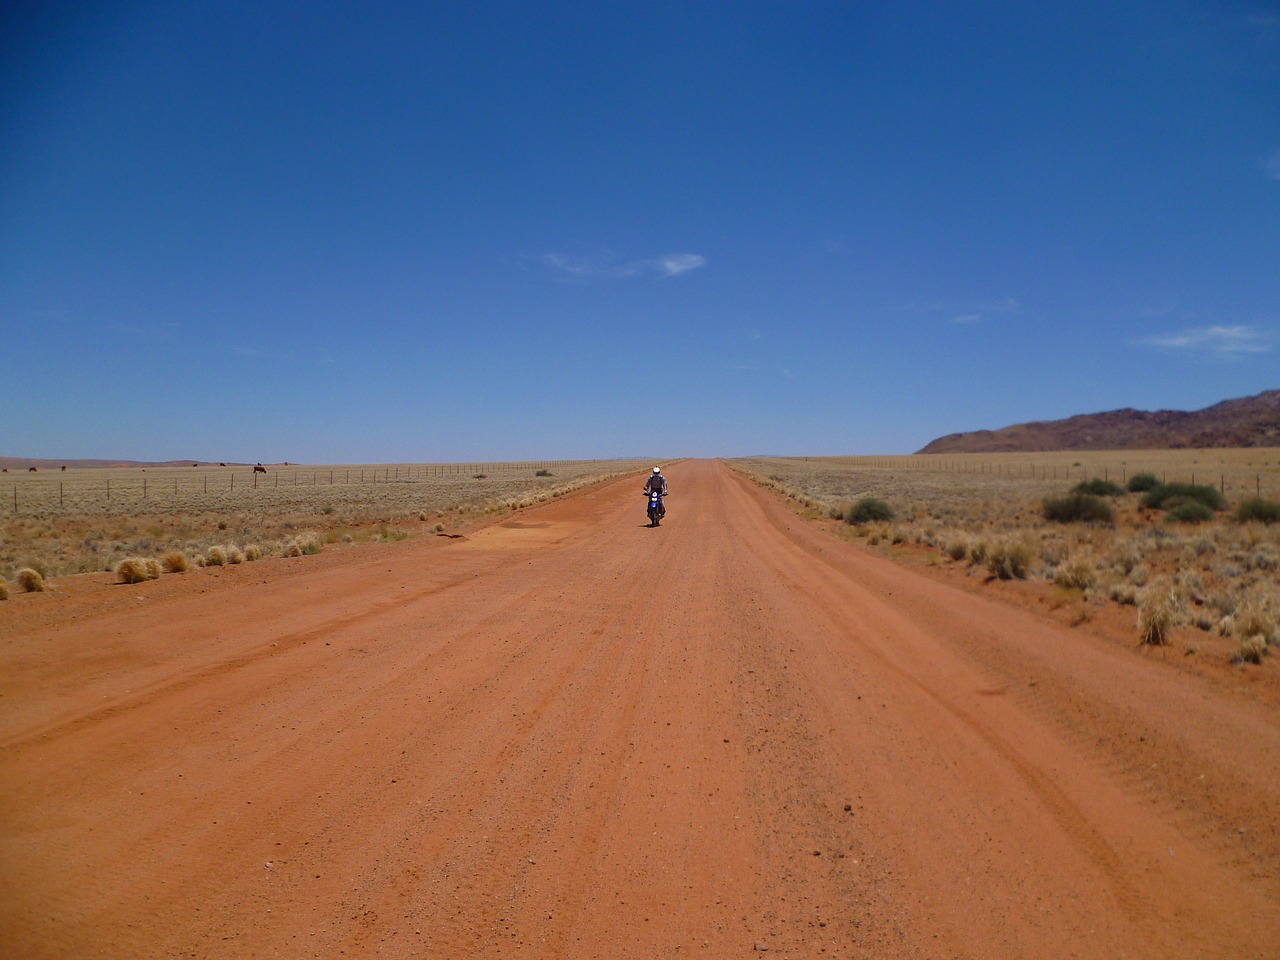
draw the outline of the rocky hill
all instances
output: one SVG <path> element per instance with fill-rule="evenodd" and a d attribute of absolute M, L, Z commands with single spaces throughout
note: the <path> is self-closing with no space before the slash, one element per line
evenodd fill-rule
<path fill-rule="evenodd" d="M 997 429 L 950 434 L 934 440 L 918 453 L 952 453 L 1033 452 L 1064 450 L 1155 449 L 1243 447 L 1280 447 L 1280 390 L 1269 390 L 1254 396 L 1224 401 L 1199 411 L 1143 411 L 1129 408 L 1099 413 L 1079 415 L 1060 420 L 1028 422 Z"/>

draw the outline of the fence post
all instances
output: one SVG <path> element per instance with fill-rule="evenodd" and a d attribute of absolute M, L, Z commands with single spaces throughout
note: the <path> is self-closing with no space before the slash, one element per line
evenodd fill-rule
<path fill-rule="evenodd" d="M 106 484 L 106 494 L 108 502 L 109 502 L 111 498 L 110 493 L 110 481 L 111 480 L 107 479 Z"/>
<path fill-rule="evenodd" d="M 18 493 L 16 483 L 13 489 L 14 513 L 17 514 L 18 512 Z"/>
<path fill-rule="evenodd" d="M 147 478 L 143 477 L 143 489 L 142 496 L 144 500 L 147 496 Z"/>
<path fill-rule="evenodd" d="M 235 477 L 234 473 L 231 474 L 230 490 L 234 492 L 234 481 Z"/>
<path fill-rule="evenodd" d="M 59 487 L 59 496 L 60 508 L 64 506 L 63 489 L 63 484 L 60 480 Z"/>

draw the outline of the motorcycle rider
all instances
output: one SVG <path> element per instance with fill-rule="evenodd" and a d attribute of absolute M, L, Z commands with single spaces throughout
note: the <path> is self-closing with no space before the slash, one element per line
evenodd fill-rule
<path fill-rule="evenodd" d="M 660 466 L 654 466 L 652 474 L 647 480 L 644 489 L 644 493 L 647 497 L 653 492 L 657 492 L 664 500 L 668 493 L 668 487 L 666 479 L 662 475 Z M 663 504 L 660 509 L 659 517 L 665 517 L 665 504 Z"/>

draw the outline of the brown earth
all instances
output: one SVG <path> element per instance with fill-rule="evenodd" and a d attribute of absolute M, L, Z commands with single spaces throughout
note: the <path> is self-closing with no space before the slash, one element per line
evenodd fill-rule
<path fill-rule="evenodd" d="M 1062 450 L 1191 449 L 1270 447 L 1280 445 L 1280 390 L 1268 390 L 1254 396 L 1227 400 L 1198 411 L 1144 411 L 1131 408 L 1074 416 L 1059 420 L 1027 422 L 997 429 L 950 434 L 930 442 L 918 453 L 941 454 L 1058 451 Z"/>
<path fill-rule="evenodd" d="M 13 596 L 0 613 L 0 956 L 29 958 L 290 957 L 939 957 L 1260 958 L 1280 956 L 1280 713 L 1271 687 L 1192 672 L 1099 634 L 894 563 L 798 519 L 781 501 L 713 461 L 674 467 L 669 519 L 658 530 L 644 527 L 638 477 L 611 483 L 500 520 L 461 539 L 419 538 L 114 586 L 103 574 L 57 580 L 53 594 Z"/>

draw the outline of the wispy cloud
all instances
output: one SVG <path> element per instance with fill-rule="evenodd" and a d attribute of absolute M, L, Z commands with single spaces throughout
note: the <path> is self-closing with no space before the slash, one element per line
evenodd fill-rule
<path fill-rule="evenodd" d="M 1269 178 L 1280 181 L 1280 149 L 1277 149 L 1268 156 L 1262 159 L 1259 164 L 1260 168 Z"/>
<path fill-rule="evenodd" d="M 707 258 L 701 254 L 681 253 L 669 253 L 656 258 L 619 262 L 610 256 L 580 256 L 557 253 L 547 253 L 533 259 L 553 272 L 573 280 L 612 280 L 646 276 L 674 277 L 702 267 L 707 263 Z"/>
<path fill-rule="evenodd" d="M 706 258 L 699 254 L 679 254 L 669 254 L 661 258 L 659 262 L 662 270 L 668 276 L 675 276 L 705 266 Z"/>
<path fill-rule="evenodd" d="M 1277 339 L 1271 332 L 1247 325 L 1215 325 L 1196 328 L 1134 340 L 1136 344 L 1174 350 L 1200 352 L 1226 357 L 1271 352 Z"/>
<path fill-rule="evenodd" d="M 1007 296 L 996 300 L 965 305 L 951 317 L 951 322 L 957 324 L 971 324 L 980 322 L 993 316 L 1005 315 L 1017 313 L 1020 308 L 1020 303 L 1012 297 Z"/>

